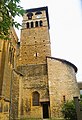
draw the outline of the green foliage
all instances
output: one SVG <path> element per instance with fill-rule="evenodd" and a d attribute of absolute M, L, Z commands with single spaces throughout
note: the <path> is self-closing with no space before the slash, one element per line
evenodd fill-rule
<path fill-rule="evenodd" d="M 19 28 L 20 24 L 15 21 L 14 18 L 17 16 L 22 16 L 24 13 L 25 12 L 21 6 L 19 5 L 20 1 L 21 0 L 0 0 L 0 38 L 3 39 L 8 39 L 9 35 L 9 31 L 10 27 L 15 26 L 17 28 Z"/>
<path fill-rule="evenodd" d="M 82 101 L 82 94 L 80 94 L 80 98 Z"/>
<path fill-rule="evenodd" d="M 82 94 L 80 97 L 80 109 L 82 112 Z"/>
<path fill-rule="evenodd" d="M 64 116 L 65 120 L 77 120 L 77 117 L 75 107 L 74 101 L 70 101 L 68 102 L 67 100 L 66 104 L 65 102 L 62 108 L 62 112 Z"/>

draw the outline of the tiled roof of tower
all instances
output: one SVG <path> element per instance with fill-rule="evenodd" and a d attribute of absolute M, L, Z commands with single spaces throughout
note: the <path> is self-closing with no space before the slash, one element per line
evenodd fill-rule
<path fill-rule="evenodd" d="M 48 23 L 48 28 L 50 28 L 49 21 L 49 16 L 48 11 L 48 7 L 46 6 L 47 7 L 42 7 L 29 9 L 26 10 L 26 14 L 28 12 L 36 12 L 45 10 L 46 11 L 46 15 Z"/>

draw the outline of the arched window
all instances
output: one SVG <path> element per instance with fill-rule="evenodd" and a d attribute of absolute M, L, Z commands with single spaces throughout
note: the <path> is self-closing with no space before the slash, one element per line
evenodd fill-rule
<path fill-rule="evenodd" d="M 34 26 L 32 21 L 31 24 L 31 28 L 35 27 Z"/>
<path fill-rule="evenodd" d="M 27 14 L 28 20 L 31 20 L 33 15 L 33 13 L 29 13 Z"/>
<path fill-rule="evenodd" d="M 32 102 L 33 106 L 39 106 L 39 96 L 40 96 L 38 92 L 36 90 L 34 93 L 33 91 L 32 98 Z"/>
<path fill-rule="evenodd" d="M 8 112 L 8 104 L 7 104 L 5 105 L 4 106 L 4 112 Z"/>
<path fill-rule="evenodd" d="M 36 12 L 35 15 L 38 15 L 43 13 L 40 11 Z"/>
<path fill-rule="evenodd" d="M 9 49 L 9 59 L 8 57 L 10 64 L 12 64 L 14 68 L 14 58 L 15 48 L 10 46 Z"/>
<path fill-rule="evenodd" d="M 40 22 L 40 26 L 43 26 L 43 22 L 41 20 Z"/>
<path fill-rule="evenodd" d="M 27 28 L 29 28 L 29 22 L 27 22 L 26 25 Z"/>
<path fill-rule="evenodd" d="M 35 22 L 35 27 L 38 27 L 38 21 Z"/>

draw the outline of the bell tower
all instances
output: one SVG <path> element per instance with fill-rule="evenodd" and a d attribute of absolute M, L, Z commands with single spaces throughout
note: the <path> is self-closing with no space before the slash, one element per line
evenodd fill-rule
<path fill-rule="evenodd" d="M 30 64 L 45 64 L 46 62 L 46 56 L 50 56 L 51 54 L 50 44 L 49 29 L 49 23 L 48 8 L 46 7 L 39 7 L 41 8 L 37 8 L 26 10 L 26 12 L 23 17 L 22 25 L 21 34 L 20 51 L 20 61 L 21 65 Z"/>

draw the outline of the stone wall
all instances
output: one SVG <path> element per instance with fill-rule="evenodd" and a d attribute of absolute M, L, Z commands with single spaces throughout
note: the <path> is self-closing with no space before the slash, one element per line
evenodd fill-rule
<path fill-rule="evenodd" d="M 44 63 L 45 65 L 46 57 L 46 56 L 50 56 L 51 53 L 50 48 L 50 43 L 49 38 L 48 27 L 41 27 L 38 29 L 39 28 L 26 29 L 22 29 L 21 40 L 20 54 L 19 61 L 18 65 L 33 64 L 40 64 Z"/>
<path fill-rule="evenodd" d="M 10 89 L 11 75 L 12 68 L 15 68 L 16 65 L 13 63 L 16 63 L 16 51 L 17 37 L 13 28 L 10 30 L 10 36 L 11 40 L 5 40 L 7 41 L 3 40 L 0 40 L 0 95 L 4 96 L 5 98 L 10 99 Z"/>
<path fill-rule="evenodd" d="M 32 96 L 33 92 L 38 92 L 38 93 L 40 96 L 39 102 L 44 100 L 45 99 L 44 103 L 45 101 L 46 103 L 46 98 L 47 100 L 49 96 L 48 85 L 47 67 L 46 62 L 46 56 L 50 56 L 51 54 L 50 44 L 49 29 L 49 24 L 47 7 L 44 7 L 40 8 L 36 8 L 30 11 L 31 10 L 26 10 L 28 11 L 24 14 L 23 19 L 22 27 L 21 32 L 20 51 L 20 53 L 17 66 L 17 70 L 21 72 L 23 75 L 23 77 L 21 85 L 21 104 L 20 102 L 21 109 L 21 113 L 20 111 L 21 117 L 28 117 L 33 118 L 33 117 L 37 118 L 41 118 L 43 117 L 42 112 L 42 106 L 40 102 L 39 106 L 33 106 L 32 103 Z M 28 18 L 28 14 L 30 13 L 32 14 L 32 18 L 30 19 Z M 40 14 L 40 19 L 38 16 L 39 12 Z M 29 24 L 29 26 L 26 25 Z M 38 23 L 37 25 L 35 24 Z"/>
<path fill-rule="evenodd" d="M 49 98 L 48 83 L 47 71 L 47 67 L 46 64 L 41 64 L 39 65 L 28 65 L 25 67 L 26 66 L 22 66 L 21 71 L 23 71 L 24 77 L 23 77 L 21 85 L 22 85 L 21 88 L 21 111 L 20 115 L 21 119 L 22 117 L 26 118 L 24 117 L 29 118 L 41 118 L 43 117 L 42 108 L 40 101 L 44 100 L 44 99 L 48 99 Z M 40 96 L 39 101 L 39 106 L 33 106 L 33 102 L 32 97 L 33 92 L 38 92 Z M 47 101 L 43 101 L 45 102 Z"/>
<path fill-rule="evenodd" d="M 57 59 L 51 58 L 47 58 L 48 72 L 49 88 L 50 102 L 51 114 L 51 118 L 56 118 L 54 117 L 58 118 L 62 116 L 61 111 L 61 107 L 63 102 L 69 100 L 73 100 L 73 97 L 78 96 L 79 96 L 79 91 L 76 79 L 76 75 L 74 66 L 71 64 L 69 64 L 69 62 Z"/>
<path fill-rule="evenodd" d="M 9 42 L 7 41 L 5 41 L 5 48 L 4 46 L 5 50 L 4 52 L 5 56 L 5 62 L 2 64 L 4 64 L 4 68 L 3 79 L 2 92 L 2 96 L 6 97 L 5 98 L 10 100 L 10 90 L 11 76 L 12 67 L 9 63 L 9 55 L 8 48 Z"/>
<path fill-rule="evenodd" d="M 20 103 L 21 95 L 20 90 L 21 92 L 21 86 L 20 86 L 22 78 L 22 75 L 18 72 L 14 70 L 12 72 L 11 87 L 10 94 L 11 92 L 10 97 L 10 102 L 11 100 L 10 109 L 10 118 L 11 120 L 14 119 L 14 120 L 18 118 L 20 115 L 19 116 L 20 112 Z"/>
<path fill-rule="evenodd" d="M 0 41 L 0 95 L 2 95 L 2 91 L 3 83 L 4 72 L 5 60 L 5 41 L 1 40 Z"/>
<path fill-rule="evenodd" d="M 31 64 L 46 64 L 46 56 L 50 56 L 51 55 L 50 42 L 49 30 L 48 21 L 46 10 L 48 8 L 42 8 L 38 9 L 34 9 L 32 13 L 33 14 L 32 19 L 28 19 L 28 15 L 27 14 L 29 14 L 30 11 L 26 11 L 28 12 L 25 14 L 24 13 L 22 26 L 21 33 L 20 49 L 20 55 L 19 59 L 18 66 L 22 65 Z M 38 25 L 36 28 L 35 24 L 36 20 L 39 23 L 39 21 L 42 21 L 42 25 L 40 26 Z M 36 12 L 39 10 L 40 13 L 41 11 L 40 18 L 36 17 L 39 15 L 36 15 Z M 31 29 L 30 23 L 31 25 L 31 21 L 33 23 L 33 27 Z M 27 29 L 27 23 L 29 23 L 29 27 Z"/>
<path fill-rule="evenodd" d="M 17 37 L 15 32 L 13 28 L 10 30 L 10 36 L 11 40 L 0 40 L 0 95 L 1 101 L 3 98 L 3 109 L 2 113 L 0 110 L 0 116 L 2 117 L 1 120 L 7 120 L 8 117 L 9 120 L 9 113 L 10 105 L 10 101 L 11 93 L 10 95 L 11 91 L 11 87 L 12 71 L 14 67 L 15 69 L 16 65 L 16 51 Z M 4 112 L 7 105 L 6 104 L 8 100 L 8 112 L 6 112 L 8 113 Z M 6 117 L 7 115 L 7 118 Z"/>
<path fill-rule="evenodd" d="M 78 82 L 78 86 L 81 91 L 82 89 L 82 82 Z"/>

